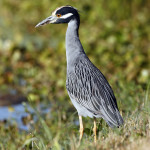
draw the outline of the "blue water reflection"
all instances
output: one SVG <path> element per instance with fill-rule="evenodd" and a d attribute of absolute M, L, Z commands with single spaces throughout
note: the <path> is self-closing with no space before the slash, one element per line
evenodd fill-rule
<path fill-rule="evenodd" d="M 27 104 L 26 103 L 26 107 L 22 104 L 17 104 L 19 105 L 14 105 L 10 107 L 6 106 L 0 106 L 0 121 L 7 120 L 9 120 L 10 123 L 16 122 L 17 124 L 19 129 L 22 130 L 26 130 L 26 131 L 30 129 L 30 123 L 29 123 L 26 125 L 23 124 L 22 119 L 24 117 L 26 117 L 31 114 L 35 113 L 34 109 L 29 106 L 31 105 Z M 42 104 L 41 104 L 37 106 L 37 109 L 40 114 L 44 114 L 49 113 L 50 109 L 51 108 L 44 108 L 46 107 Z M 37 117 L 35 114 L 33 119 L 35 123 L 36 119 L 37 121 Z M 28 108 L 28 111 L 26 111 L 26 108 Z"/>

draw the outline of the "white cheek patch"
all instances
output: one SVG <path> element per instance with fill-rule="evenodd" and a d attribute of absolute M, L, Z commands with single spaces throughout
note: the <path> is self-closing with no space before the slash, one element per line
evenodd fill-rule
<path fill-rule="evenodd" d="M 65 19 L 73 15 L 72 13 L 67 13 L 69 14 L 66 14 L 58 18 L 60 18 Z"/>

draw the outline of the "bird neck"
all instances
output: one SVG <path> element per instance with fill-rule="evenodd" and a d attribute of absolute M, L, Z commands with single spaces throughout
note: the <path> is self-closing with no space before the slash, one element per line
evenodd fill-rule
<path fill-rule="evenodd" d="M 68 24 L 68 26 L 66 34 L 66 52 L 67 62 L 67 66 L 72 63 L 73 63 L 75 59 L 77 59 L 78 56 L 82 53 L 84 53 L 84 51 L 80 41 L 78 32 L 79 28 L 79 24 L 80 24 L 78 20 L 76 19 L 71 20 Z"/>

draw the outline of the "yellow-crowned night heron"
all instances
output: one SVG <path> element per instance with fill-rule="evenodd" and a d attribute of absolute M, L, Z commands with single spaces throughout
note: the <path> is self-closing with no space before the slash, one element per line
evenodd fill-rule
<path fill-rule="evenodd" d="M 85 53 L 81 43 L 79 37 L 78 31 L 80 23 L 80 17 L 77 9 L 71 6 L 62 6 L 53 11 L 51 16 L 47 18 L 35 26 L 38 27 L 47 24 L 54 23 L 52 24 L 68 23 L 68 26 L 66 34 L 66 46 L 67 68 L 67 74 L 66 87 L 70 98 L 73 104 L 77 110 L 79 116 L 80 128 L 80 141 L 83 135 L 83 129 L 82 116 L 86 117 L 87 116 L 94 118 L 94 126 L 93 130 L 94 134 L 94 140 L 96 143 L 96 118 L 103 118 L 107 123 L 111 127 L 118 127 L 123 124 L 123 120 L 119 112 L 115 96 L 109 84 L 106 79 L 97 67 L 94 66 Z"/>

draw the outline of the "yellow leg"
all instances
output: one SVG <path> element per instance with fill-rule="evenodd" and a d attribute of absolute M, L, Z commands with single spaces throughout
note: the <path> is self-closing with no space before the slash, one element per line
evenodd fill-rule
<path fill-rule="evenodd" d="M 80 128 L 80 134 L 79 141 L 80 139 L 79 143 L 81 141 L 83 134 L 84 127 L 83 129 L 83 127 L 82 116 L 79 116 Z"/>
<path fill-rule="evenodd" d="M 96 118 L 94 118 L 94 125 L 93 129 L 94 137 L 94 143 L 96 144 L 97 139 L 96 132 Z"/>

